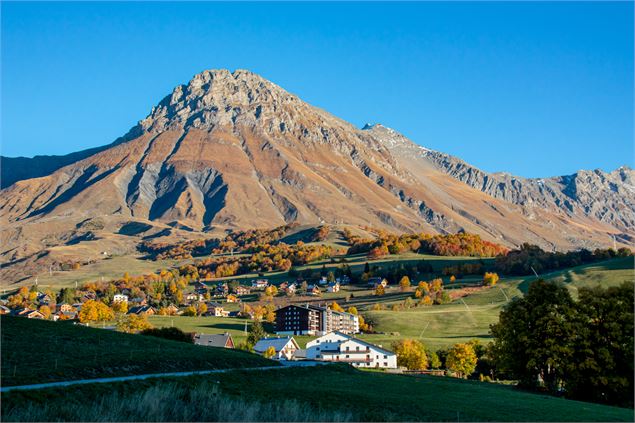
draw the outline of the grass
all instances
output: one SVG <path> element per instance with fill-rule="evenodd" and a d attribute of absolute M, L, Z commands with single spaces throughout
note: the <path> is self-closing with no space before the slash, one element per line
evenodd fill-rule
<path fill-rule="evenodd" d="M 4 421 L 72 420 L 151 421 L 194 421 L 217 420 L 213 417 L 220 415 L 220 420 L 268 421 L 285 420 L 296 421 L 341 420 L 372 421 L 633 421 L 633 410 L 574 401 L 526 392 L 508 386 L 442 377 L 424 376 L 408 376 L 355 370 L 342 364 L 315 368 L 300 368 L 247 372 L 238 370 L 223 374 L 126 382 L 104 385 L 100 384 L 36 391 L 10 392 L 3 395 L 2 410 Z M 236 416 L 240 411 L 231 406 L 225 414 L 207 410 L 218 408 L 217 402 L 205 392 L 216 392 L 216 388 L 225 402 L 245 408 L 257 404 L 268 404 L 261 412 Z M 308 412 L 300 415 L 292 410 L 299 408 Z"/>
<path fill-rule="evenodd" d="M 599 286 L 606 288 L 620 285 L 625 282 L 634 283 L 634 257 L 624 257 L 587 265 L 579 266 L 542 275 L 544 279 L 562 283 L 570 290 L 572 296 L 577 297 L 578 289 L 585 287 L 588 288 Z M 527 278 L 521 286 L 521 288 L 525 293 L 529 283 L 536 278 Z"/>
<path fill-rule="evenodd" d="M 48 272 L 38 275 L 38 286 L 44 288 L 59 289 L 65 287 L 74 287 L 76 282 L 80 286 L 86 282 L 98 280 L 103 277 L 106 280 L 121 278 L 124 272 L 128 272 L 131 276 L 157 272 L 161 269 L 177 266 L 189 261 L 187 260 L 165 260 L 153 261 L 141 259 L 141 256 L 128 255 L 126 256 L 115 256 L 111 258 L 100 260 L 94 263 L 83 266 L 79 270 L 59 271 L 53 271 L 50 275 Z M 29 280 L 20 285 L 32 285 L 34 282 L 34 277 L 33 280 Z M 13 289 L 9 288 L 5 286 L 4 289 Z"/>
<path fill-rule="evenodd" d="M 247 352 L 199 346 L 147 336 L 125 334 L 107 330 L 90 328 L 65 322 L 54 322 L 14 317 L 2 316 L 1 381 L 3 386 L 51 382 L 67 380 L 119 376 L 138 374 L 210 369 L 269 366 L 276 363 Z"/>

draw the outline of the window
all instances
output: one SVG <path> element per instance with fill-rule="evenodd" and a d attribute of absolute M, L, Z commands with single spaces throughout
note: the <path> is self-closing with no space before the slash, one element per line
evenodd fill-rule
<path fill-rule="evenodd" d="M 384 366 L 387 367 L 388 365 L 388 363 L 386 362 L 384 362 Z"/>
<path fill-rule="evenodd" d="M 346 355 L 346 358 L 349 358 L 349 355 Z"/>
<path fill-rule="evenodd" d="M 356 350 L 359 351 L 360 347 L 359 349 L 359 346 L 356 346 Z"/>
<path fill-rule="evenodd" d="M 384 355 L 384 359 L 387 359 L 387 355 Z"/>
<path fill-rule="evenodd" d="M 350 351 L 348 350 L 350 349 L 348 345 L 346 348 L 346 351 Z"/>

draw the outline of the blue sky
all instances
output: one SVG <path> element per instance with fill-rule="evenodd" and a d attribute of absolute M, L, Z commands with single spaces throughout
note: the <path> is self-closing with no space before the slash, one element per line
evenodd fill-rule
<path fill-rule="evenodd" d="M 365 122 L 379 122 L 400 131 L 421 145 L 456 155 L 488 171 L 506 171 L 524 176 L 547 176 L 572 173 L 581 168 L 610 170 L 633 161 L 633 3 L 300 3 L 2 3 L 2 154 L 7 156 L 67 153 L 112 142 L 145 116 L 159 100 L 200 71 L 213 68 L 248 69 L 258 73 L 313 104 L 361 127 Z"/>

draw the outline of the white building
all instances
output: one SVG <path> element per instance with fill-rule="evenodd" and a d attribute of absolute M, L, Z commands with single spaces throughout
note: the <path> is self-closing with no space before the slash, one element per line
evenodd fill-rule
<path fill-rule="evenodd" d="M 340 286 L 339 282 L 332 282 L 328 284 L 328 286 L 327 291 L 331 293 L 335 293 L 340 291 Z"/>
<path fill-rule="evenodd" d="M 310 360 L 326 361 L 347 363 L 356 367 L 393 368 L 397 368 L 397 358 L 396 354 L 380 347 L 340 332 L 331 332 L 307 343 L 306 350 L 306 358 Z"/>
<path fill-rule="evenodd" d="M 280 338 L 263 338 L 258 341 L 254 347 L 255 352 L 261 355 L 270 347 L 274 348 L 276 355 L 272 358 L 280 360 L 291 360 L 299 347 L 297 343 L 293 337 L 282 337 Z"/>
<path fill-rule="evenodd" d="M 128 296 L 123 294 L 115 294 L 113 297 L 113 302 L 116 303 L 122 302 L 127 303 L 128 301 Z"/>

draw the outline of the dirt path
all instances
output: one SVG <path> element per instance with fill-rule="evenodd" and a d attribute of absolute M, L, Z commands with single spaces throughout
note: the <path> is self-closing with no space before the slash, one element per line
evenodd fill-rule
<path fill-rule="evenodd" d="M 284 369 L 290 367 L 303 367 L 330 364 L 327 362 L 303 361 L 281 361 L 282 366 L 253 367 L 249 368 L 236 368 L 175 372 L 135 375 L 90 379 L 84 379 L 54 382 L 38 384 L 10 386 L 0 388 L 1 393 L 17 390 L 32 390 L 49 388 L 54 387 L 62 387 L 85 384 L 98 383 L 107 383 L 163 377 L 177 377 L 221 373 L 225 373 L 233 371 L 251 371 L 274 370 Z"/>

